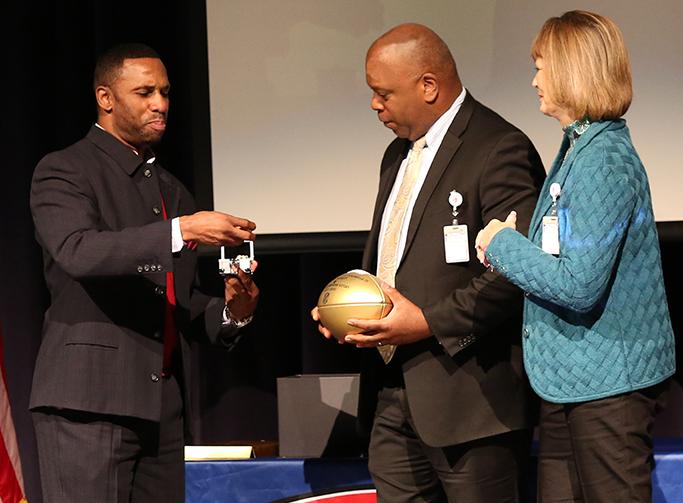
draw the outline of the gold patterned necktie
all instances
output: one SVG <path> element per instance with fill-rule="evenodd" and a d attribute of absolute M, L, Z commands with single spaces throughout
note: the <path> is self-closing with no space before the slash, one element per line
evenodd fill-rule
<path fill-rule="evenodd" d="M 415 183 L 421 168 L 422 152 L 426 144 L 426 138 L 423 136 L 415 141 L 410 151 L 402 180 L 385 228 L 382 244 L 379 256 L 378 273 L 378 278 L 395 287 L 395 276 L 399 260 L 398 251 L 401 233 Z M 396 345 L 385 345 L 377 347 L 386 365 L 390 362 L 396 350 Z"/>

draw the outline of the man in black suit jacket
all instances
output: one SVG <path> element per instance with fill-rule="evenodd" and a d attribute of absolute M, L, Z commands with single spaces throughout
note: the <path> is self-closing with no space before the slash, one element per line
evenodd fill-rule
<path fill-rule="evenodd" d="M 248 322 L 256 306 L 259 288 L 242 271 L 225 281 L 225 298 L 210 298 L 195 289 L 195 244 L 235 245 L 253 237 L 254 223 L 219 212 L 195 212 L 193 199 L 179 181 L 157 163 L 151 147 L 161 139 L 167 122 L 169 82 L 159 55 L 146 45 L 129 44 L 114 48 L 98 59 L 94 82 L 99 118 L 84 139 L 42 159 L 35 170 L 31 192 L 31 206 L 38 240 L 44 251 L 45 276 L 52 300 L 45 317 L 43 339 L 36 364 L 31 398 L 45 502 L 180 502 L 184 501 L 184 423 L 189 403 L 189 338 L 191 320 L 202 314 L 210 340 L 230 342 L 237 329 Z"/>
<path fill-rule="evenodd" d="M 395 27 L 372 44 L 366 58 L 366 76 L 373 93 L 371 107 L 398 138 L 389 145 L 382 160 L 378 196 L 362 266 L 395 286 L 384 287 L 395 306 L 382 321 L 348 320 L 366 333 L 346 336 L 346 341 L 363 348 L 381 348 L 364 351 L 358 420 L 370 430 L 369 466 L 382 503 L 427 501 L 498 502 L 519 500 L 519 479 L 528 451 L 531 423 L 528 386 L 523 371 L 521 347 L 521 292 L 493 271 L 483 269 L 473 254 L 473 240 L 484 223 L 516 210 L 523 227 L 527 227 L 545 174 L 538 154 L 525 134 L 479 103 L 463 89 L 450 50 L 436 34 L 422 25 L 408 24 Z M 402 186 L 413 155 L 419 155 L 419 171 L 407 197 L 408 209 L 399 226 L 400 236 L 393 250 L 391 234 Z M 386 254 L 397 259 L 387 276 Z M 464 227 L 453 227 L 453 205 L 457 205 L 457 224 Z M 408 152 L 419 143 L 421 153 Z M 330 333 L 321 326 L 321 332 L 329 338 Z"/>

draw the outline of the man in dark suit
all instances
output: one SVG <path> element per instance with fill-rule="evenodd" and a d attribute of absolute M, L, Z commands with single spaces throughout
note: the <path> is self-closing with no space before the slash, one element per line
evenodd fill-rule
<path fill-rule="evenodd" d="M 359 420 L 370 432 L 369 465 L 381 502 L 455 501 L 468 503 L 518 501 L 520 473 L 528 454 L 531 425 L 529 391 L 523 371 L 521 347 L 521 292 L 495 272 L 482 268 L 473 253 L 474 239 L 483 223 L 516 209 L 523 227 L 527 227 L 545 174 L 539 156 L 526 136 L 464 91 L 448 46 L 433 32 L 422 25 L 410 24 L 397 26 L 372 43 L 366 58 L 366 79 L 373 93 L 371 105 L 381 122 L 399 137 L 389 145 L 382 160 L 378 196 L 362 266 L 387 282 L 385 289 L 395 305 L 387 317 L 378 321 L 348 320 L 365 333 L 346 336 L 346 341 L 362 348 L 379 348 L 363 353 Z M 320 326 L 323 336 L 331 333 Z"/>
<path fill-rule="evenodd" d="M 35 170 L 31 192 L 31 206 L 37 238 L 44 250 L 45 275 L 52 299 L 45 318 L 42 342 L 35 369 L 31 399 L 45 502 L 184 502 L 184 422 L 189 404 L 189 340 L 191 320 L 203 314 L 209 339 L 229 343 L 238 328 L 249 321 L 257 303 L 258 289 L 249 276 L 240 271 L 225 281 L 225 298 L 210 298 L 195 288 L 196 243 L 233 246 L 253 238 L 254 222 L 217 212 L 195 212 L 193 199 L 180 182 L 156 162 L 152 147 L 163 137 L 169 105 L 169 83 L 163 62 L 153 49 L 134 43 L 113 48 L 97 61 L 94 83 L 99 118 L 86 137 L 73 145 L 43 158 Z"/>

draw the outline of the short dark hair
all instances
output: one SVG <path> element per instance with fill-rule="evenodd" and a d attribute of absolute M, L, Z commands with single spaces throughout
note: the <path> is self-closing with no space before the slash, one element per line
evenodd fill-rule
<path fill-rule="evenodd" d="M 161 59 L 158 53 L 150 47 L 141 43 L 125 43 L 114 46 L 102 54 L 97 60 L 94 72 L 93 83 L 93 88 L 103 85 L 111 85 L 118 77 L 119 72 L 123 65 L 124 60 L 128 59 L 149 58 Z"/>

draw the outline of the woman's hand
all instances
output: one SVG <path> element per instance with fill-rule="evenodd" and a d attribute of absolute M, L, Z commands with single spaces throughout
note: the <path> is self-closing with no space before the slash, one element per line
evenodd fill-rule
<path fill-rule="evenodd" d="M 490 265 L 487 260 L 485 254 L 487 248 L 494 236 L 501 230 L 507 227 L 516 230 L 516 218 L 517 216 L 515 211 L 511 211 L 504 222 L 497 219 L 491 220 L 478 234 L 475 241 L 475 245 L 478 260 L 486 267 Z"/>

